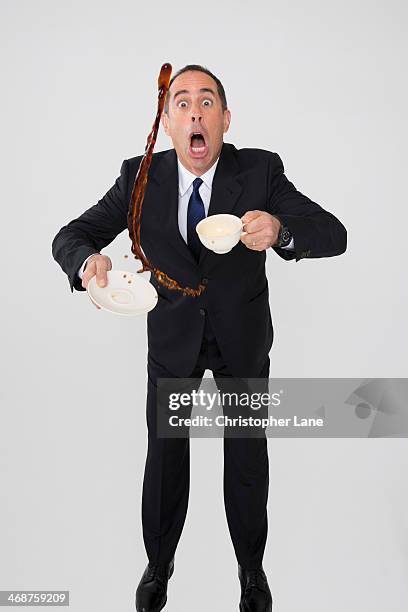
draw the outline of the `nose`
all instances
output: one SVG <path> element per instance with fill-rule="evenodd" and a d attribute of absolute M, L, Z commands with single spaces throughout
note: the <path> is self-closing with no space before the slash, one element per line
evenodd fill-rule
<path fill-rule="evenodd" d="M 200 107 L 198 103 L 197 102 L 194 106 L 193 104 L 191 115 L 192 121 L 195 122 L 195 121 L 200 122 L 202 117 Z"/>

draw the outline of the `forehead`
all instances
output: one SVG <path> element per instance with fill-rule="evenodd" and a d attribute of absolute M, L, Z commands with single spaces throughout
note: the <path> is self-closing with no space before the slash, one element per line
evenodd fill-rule
<path fill-rule="evenodd" d="M 205 73 L 198 71 L 188 71 L 176 77 L 170 88 L 170 93 L 172 97 L 180 90 L 187 90 L 192 94 L 199 93 L 200 88 L 211 88 L 217 95 L 217 85 L 213 78 Z"/>

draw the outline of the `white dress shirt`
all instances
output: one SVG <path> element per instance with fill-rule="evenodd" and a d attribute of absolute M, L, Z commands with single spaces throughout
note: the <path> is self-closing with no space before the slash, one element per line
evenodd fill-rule
<path fill-rule="evenodd" d="M 179 195 L 178 204 L 178 220 L 179 230 L 185 242 L 187 243 L 187 213 L 189 200 L 193 190 L 193 182 L 197 177 L 183 166 L 178 158 Z M 213 179 L 219 159 L 219 157 L 214 164 L 205 173 L 200 176 L 203 182 L 199 188 L 199 192 L 204 205 L 205 216 L 207 216 L 210 203 Z M 85 266 L 88 260 L 93 254 L 86 258 L 78 272 L 78 276 L 82 279 Z M 293 237 L 291 241 L 287 246 L 281 248 L 294 249 L 294 241 Z"/>

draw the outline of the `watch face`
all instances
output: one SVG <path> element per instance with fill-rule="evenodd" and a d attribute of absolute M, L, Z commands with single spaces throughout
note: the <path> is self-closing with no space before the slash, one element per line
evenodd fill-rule
<path fill-rule="evenodd" d="M 287 227 L 286 226 L 282 226 L 281 228 L 280 239 L 279 241 L 281 246 L 285 246 L 290 243 L 291 237 L 291 233 Z"/>
<path fill-rule="evenodd" d="M 289 241 L 290 241 L 290 235 L 291 237 L 290 231 L 286 228 L 284 228 L 282 234 L 282 239 L 284 242 Z"/>

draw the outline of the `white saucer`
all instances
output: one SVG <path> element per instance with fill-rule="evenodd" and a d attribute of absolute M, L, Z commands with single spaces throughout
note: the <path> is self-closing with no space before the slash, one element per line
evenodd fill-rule
<path fill-rule="evenodd" d="M 108 281 L 107 287 L 99 287 L 96 282 L 96 276 L 92 277 L 87 287 L 87 292 L 94 302 L 103 309 L 121 315 L 138 315 L 147 313 L 156 306 L 158 299 L 158 295 L 153 285 L 139 274 L 134 274 L 127 271 L 115 270 L 107 271 Z"/>

